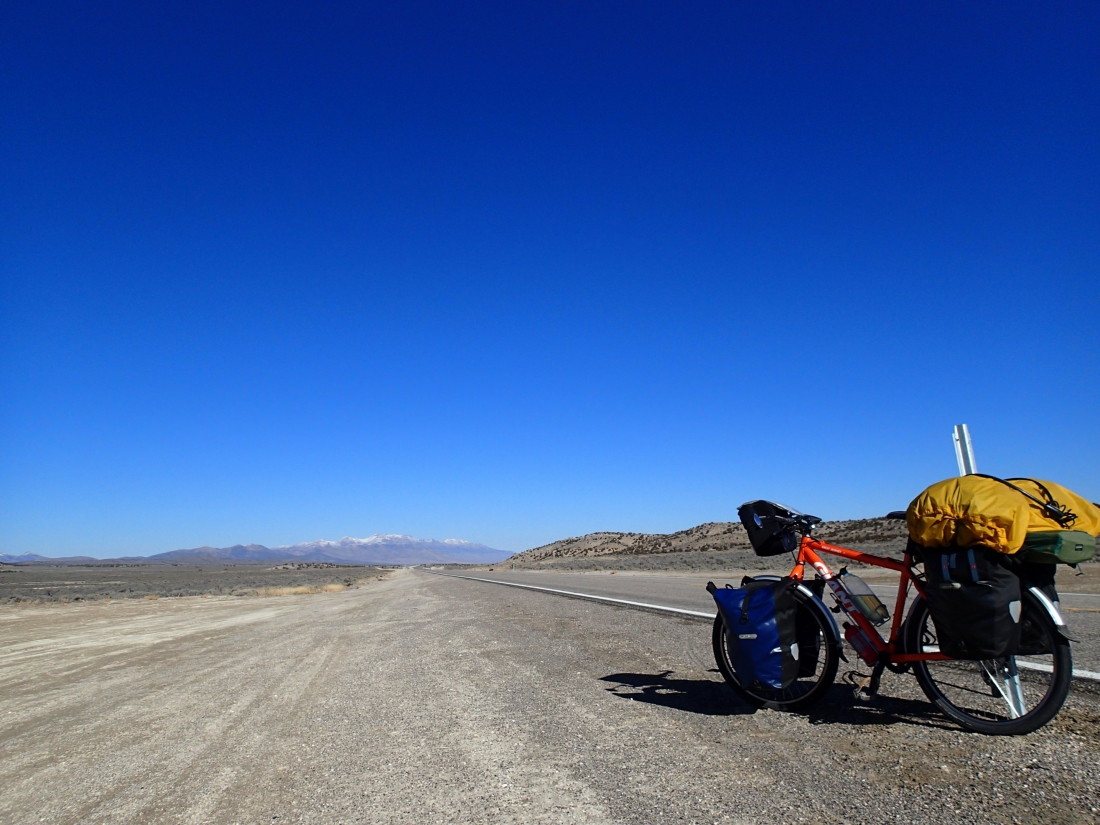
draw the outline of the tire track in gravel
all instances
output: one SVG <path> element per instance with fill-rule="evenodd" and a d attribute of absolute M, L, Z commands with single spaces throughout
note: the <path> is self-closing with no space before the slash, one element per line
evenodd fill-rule
<path fill-rule="evenodd" d="M 285 788 L 266 809 L 238 809 L 235 815 L 255 819 L 279 816 L 296 821 L 367 821 L 378 823 L 463 822 L 521 822 L 552 823 L 609 821 L 590 792 L 519 730 L 502 730 L 491 724 L 493 701 L 484 689 L 497 676 L 481 667 L 480 644 L 465 621 L 455 622 L 453 600 L 424 590 L 421 581 L 410 574 L 395 578 L 393 597 L 367 626 L 344 637 L 345 652 L 317 685 L 318 693 L 308 699 L 318 711 L 308 724 L 301 713 L 279 734 L 285 741 L 278 747 L 292 767 L 308 760 L 306 784 Z"/>
<path fill-rule="evenodd" d="M 57 787 L 78 785 L 81 794 L 38 801 L 58 821 L 81 821 L 106 811 L 124 821 L 171 821 L 151 814 L 190 807 L 188 776 L 212 749 L 223 747 L 230 731 L 240 723 L 262 731 L 270 695 L 278 692 L 280 674 L 301 664 L 301 654 L 281 655 L 277 629 L 292 617 L 295 604 L 283 599 L 203 606 L 210 622 L 194 622 L 185 603 L 156 606 L 153 618 L 135 623 L 161 625 L 179 619 L 176 630 L 159 627 L 153 632 L 136 632 L 124 622 L 119 628 L 119 649 L 111 647 L 101 627 L 89 627 L 87 645 L 72 645 L 64 634 L 50 656 L 81 658 L 76 677 L 52 680 L 21 725 L 4 729 L 1 812 L 23 799 L 40 797 L 43 782 Z M 266 622 L 271 643 L 240 647 L 236 630 Z M 91 650 L 100 649 L 101 658 L 111 662 L 133 649 L 136 636 L 147 642 L 138 656 L 130 655 L 125 668 L 96 668 Z M 6 714 L 17 715 L 21 703 L 11 703 Z"/>

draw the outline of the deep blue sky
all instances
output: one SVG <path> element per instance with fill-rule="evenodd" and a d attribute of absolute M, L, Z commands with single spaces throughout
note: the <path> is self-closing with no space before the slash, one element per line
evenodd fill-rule
<path fill-rule="evenodd" d="M 865 517 L 903 506 L 927 484 L 955 473 L 951 425 L 969 423 L 980 470 L 1053 479 L 1100 500 L 1100 4 L 1012 3 L 496 4 L 52 3 L 6 2 L 0 14 L 0 552 L 109 555 L 241 542 L 273 544 L 383 532 L 470 539 L 511 551 L 594 530 L 670 531 L 734 516 L 745 499 L 771 497 L 825 518 Z"/>

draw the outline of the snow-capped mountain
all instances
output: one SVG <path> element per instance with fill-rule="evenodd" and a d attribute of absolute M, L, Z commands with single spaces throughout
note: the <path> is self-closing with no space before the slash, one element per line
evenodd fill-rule
<path fill-rule="evenodd" d="M 365 538 L 344 537 L 338 541 L 321 540 L 271 548 L 292 557 L 307 558 L 311 560 L 342 561 L 357 563 L 403 564 L 437 562 L 452 562 L 475 563 L 500 561 L 509 554 L 482 545 L 457 539 L 419 539 L 408 535 L 392 534 L 376 534 Z"/>
<path fill-rule="evenodd" d="M 150 560 L 175 561 L 210 559 L 231 560 L 298 559 L 310 561 L 363 564 L 480 563 L 501 561 L 510 554 L 483 545 L 456 539 L 419 539 L 411 536 L 391 534 L 377 534 L 364 538 L 345 537 L 337 541 L 319 540 L 271 548 L 254 544 L 221 548 L 205 547 L 188 550 L 179 550 L 150 556 Z"/>

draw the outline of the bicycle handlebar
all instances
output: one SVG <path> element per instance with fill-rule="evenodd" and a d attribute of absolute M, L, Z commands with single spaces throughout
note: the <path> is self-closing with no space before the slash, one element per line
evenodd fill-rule
<path fill-rule="evenodd" d="M 792 527 L 801 528 L 807 531 L 822 521 L 819 517 L 799 514 L 798 516 L 790 517 L 781 516 L 777 514 L 763 517 L 762 521 L 773 521 L 782 525 Z"/>

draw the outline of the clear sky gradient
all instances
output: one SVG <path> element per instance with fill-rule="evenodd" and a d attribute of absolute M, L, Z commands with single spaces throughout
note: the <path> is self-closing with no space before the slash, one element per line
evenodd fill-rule
<path fill-rule="evenodd" d="M 467 539 L 510 551 L 596 530 L 665 532 L 733 518 L 740 502 L 764 496 L 830 519 L 871 516 L 904 506 L 927 484 L 956 473 L 950 428 L 968 422 L 981 471 L 1053 479 L 1100 501 L 1100 4 L 1022 3 L 59 3 L 5 2 L 0 30 L 0 552 L 113 556 L 252 541 L 271 545 L 380 532 Z"/>

